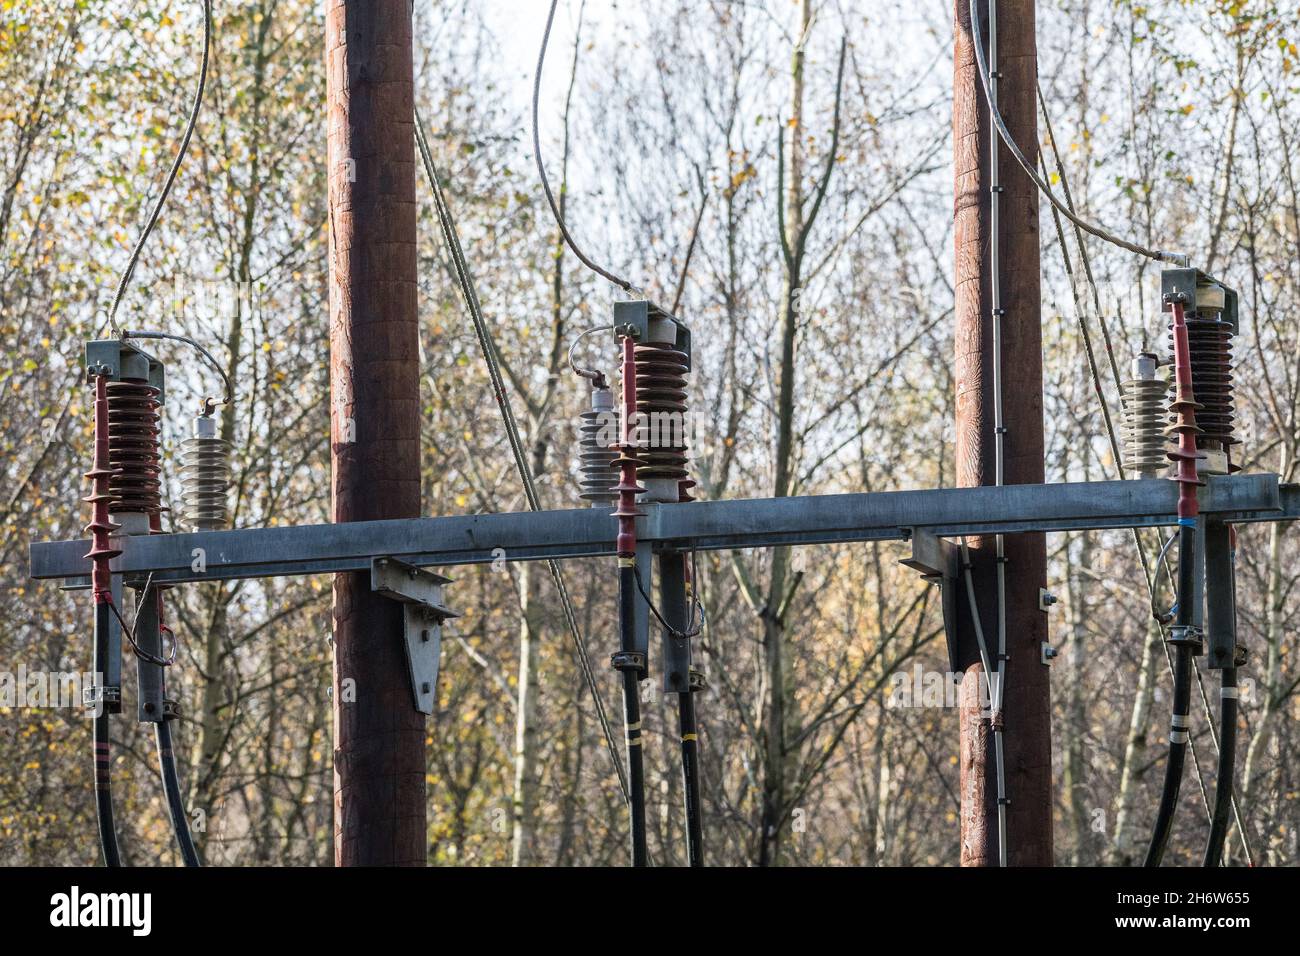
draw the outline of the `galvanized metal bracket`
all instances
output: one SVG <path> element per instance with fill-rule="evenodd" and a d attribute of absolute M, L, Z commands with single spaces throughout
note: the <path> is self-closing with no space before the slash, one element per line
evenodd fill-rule
<path fill-rule="evenodd" d="M 137 589 L 137 609 L 134 626 L 135 642 L 141 653 L 136 653 L 137 675 L 138 721 L 144 723 L 158 723 L 165 719 L 163 666 L 153 661 L 163 657 L 162 638 L 155 587 Z"/>
<path fill-rule="evenodd" d="M 459 616 L 443 604 L 444 587 L 451 579 L 390 557 L 373 559 L 371 570 L 371 590 L 403 605 L 404 642 L 414 705 L 417 710 L 427 715 L 433 715 L 436 698 L 436 686 L 440 664 L 442 625 L 445 620 Z"/>
<path fill-rule="evenodd" d="M 926 580 L 940 587 L 943 622 L 950 669 L 954 673 L 960 672 L 957 650 L 957 598 L 959 587 L 959 550 L 956 545 L 922 528 L 915 527 L 905 529 L 912 551 L 910 557 L 901 559 L 900 563 L 920 573 Z"/>
<path fill-rule="evenodd" d="M 1171 302 L 1182 302 L 1189 311 L 1209 317 L 1214 316 L 1229 324 L 1235 334 L 1240 331 L 1238 293 L 1211 276 L 1194 268 L 1166 268 L 1161 272 L 1162 296 L 1165 311 L 1169 311 Z"/>
<path fill-rule="evenodd" d="M 88 372 L 102 374 L 112 381 L 119 381 L 125 378 L 143 379 L 159 390 L 158 398 L 159 404 L 165 404 L 165 370 L 162 362 L 147 352 L 118 338 L 90 341 L 86 343 L 84 365 Z"/>

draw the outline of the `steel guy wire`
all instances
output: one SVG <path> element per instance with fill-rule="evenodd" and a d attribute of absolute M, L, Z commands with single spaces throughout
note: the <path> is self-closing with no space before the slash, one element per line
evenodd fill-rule
<path fill-rule="evenodd" d="M 1111 338 L 1085 244 L 1079 234 L 1081 223 L 1072 215 L 1073 201 L 1066 172 L 1062 164 L 1049 114 L 1039 84 L 1037 94 L 1064 197 L 1071 210 L 1066 210 L 1067 216 L 1074 225 L 1081 262 L 1094 302 L 1109 364 L 1117 385 L 1121 380 Z M 1104 393 L 1086 322 L 1086 310 L 1082 307 L 1073 278 L 1073 269 L 1066 245 L 1057 205 L 1053 200 L 1053 217 L 1067 275 L 1070 282 L 1081 332 L 1084 339 L 1094 390 L 1102 409 L 1109 442 L 1120 479 L 1125 479 L 1123 464 L 1108 402 Z M 1155 595 L 1155 582 L 1138 529 L 1133 528 L 1132 537 L 1141 564 L 1148 593 L 1152 615 L 1164 632 Z M 1220 746 L 1214 727 L 1213 717 L 1199 667 L 1192 661 L 1203 709 L 1216 753 Z M 1201 773 L 1195 741 L 1193 736 L 1188 742 L 1206 815 L 1211 815 L 1207 793 Z M 1232 802 L 1240 838 L 1247 861 L 1253 864 L 1253 856 L 1234 792 Z M 1163 645 L 1168 672 L 1173 674 L 1173 662 L 1168 646 Z M 1161 550 L 1157 563 L 1164 561 L 1168 547 L 1168 543 Z M 1039 149 L 1039 159 L 1046 173 L 1046 159 Z"/>
<path fill-rule="evenodd" d="M 496 348 L 485 320 L 473 281 L 466 264 L 457 229 L 444 195 L 420 117 L 417 110 L 415 116 L 416 139 L 433 195 L 443 237 L 452 259 L 454 271 L 473 324 L 492 383 L 493 394 L 501 414 L 517 472 L 521 480 L 530 509 L 540 511 L 540 502 L 498 362 Z M 553 559 L 546 562 L 558 594 L 584 679 L 592 695 L 597 717 L 625 802 L 630 799 L 625 772 L 599 690 L 573 605 L 559 563 Z"/>

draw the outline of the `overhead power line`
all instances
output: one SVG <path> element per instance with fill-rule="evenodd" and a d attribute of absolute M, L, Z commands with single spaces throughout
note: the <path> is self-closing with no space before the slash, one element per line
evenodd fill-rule
<path fill-rule="evenodd" d="M 541 151 L 539 123 L 539 102 L 542 73 L 554 17 L 559 0 L 552 0 L 549 10 L 539 54 L 533 88 L 532 107 L 532 123 L 534 154 L 538 171 L 547 201 L 564 241 L 579 260 L 591 270 L 629 293 L 636 289 L 630 281 L 599 265 L 583 252 L 569 231 L 553 194 L 545 169 Z"/>
<path fill-rule="evenodd" d="M 138 238 L 118 283 L 109 314 L 109 325 L 115 335 L 118 331 L 116 315 L 132 278 L 145 244 L 157 223 L 187 152 L 196 124 L 203 98 L 206 82 L 212 33 L 212 15 L 211 0 L 203 0 L 204 31 L 203 46 L 198 82 L 187 122 L 177 153 L 166 178 L 161 192 L 143 229 Z"/>
<path fill-rule="evenodd" d="M 1081 229 L 1106 242 L 1153 260 L 1184 266 L 1188 265 L 1188 257 L 1181 253 L 1151 249 L 1122 238 L 1107 230 L 1086 221 L 1059 199 L 1034 169 L 1034 165 L 1015 142 L 990 91 L 990 72 L 984 49 L 984 41 L 979 23 L 978 0 L 969 0 L 972 40 L 981 84 L 990 107 L 990 115 L 999 135 L 1022 169 L 1042 194 L 1061 214 Z"/>

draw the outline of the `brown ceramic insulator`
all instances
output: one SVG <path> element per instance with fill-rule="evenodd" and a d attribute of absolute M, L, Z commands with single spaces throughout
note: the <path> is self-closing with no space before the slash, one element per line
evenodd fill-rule
<path fill-rule="evenodd" d="M 1196 400 L 1202 407 L 1196 412 L 1196 421 L 1202 432 L 1200 440 L 1202 444 L 1213 442 L 1224 451 L 1237 442 L 1235 435 L 1232 365 L 1232 326 L 1222 320 L 1191 317 L 1187 321 L 1188 338 L 1191 356 L 1193 384 Z"/>
<path fill-rule="evenodd" d="M 635 348 L 637 410 L 641 419 L 637 454 L 642 463 L 636 472 L 639 480 L 652 478 L 683 479 L 687 477 L 685 436 L 687 403 L 686 380 L 688 357 L 669 343 L 638 343 Z"/>
<path fill-rule="evenodd" d="M 107 383 L 109 462 L 114 474 L 109 478 L 110 511 L 115 514 L 136 513 L 155 514 L 161 511 L 161 463 L 158 389 L 140 380 L 123 380 Z"/>

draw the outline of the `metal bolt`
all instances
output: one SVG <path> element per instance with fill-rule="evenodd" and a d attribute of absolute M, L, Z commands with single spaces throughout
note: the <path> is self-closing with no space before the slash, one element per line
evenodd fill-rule
<path fill-rule="evenodd" d="M 430 633 L 428 629 L 422 629 L 421 632 L 421 641 L 427 643 L 430 639 Z"/>
<path fill-rule="evenodd" d="M 423 682 L 421 685 L 421 691 L 423 694 L 427 694 L 431 692 L 431 685 L 427 682 Z"/>

